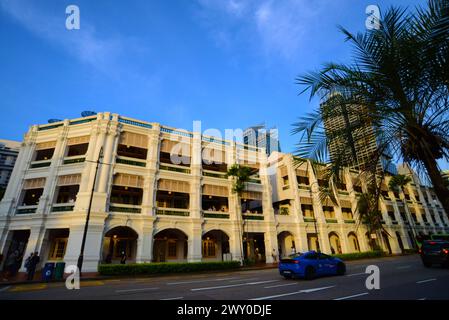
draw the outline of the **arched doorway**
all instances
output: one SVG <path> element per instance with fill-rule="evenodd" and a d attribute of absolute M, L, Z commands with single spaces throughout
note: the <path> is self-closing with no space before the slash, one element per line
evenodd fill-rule
<path fill-rule="evenodd" d="M 360 252 L 360 247 L 357 236 L 356 235 L 354 232 L 350 232 L 348 235 L 348 239 L 350 250 L 350 252 Z"/>
<path fill-rule="evenodd" d="M 392 254 L 392 251 L 389 239 L 389 235 L 384 232 L 382 232 L 382 236 L 385 246 L 387 249 L 389 254 Z"/>
<path fill-rule="evenodd" d="M 202 235 L 202 257 L 204 261 L 228 261 L 233 260 L 230 253 L 229 240 L 229 236 L 224 232 L 220 230 L 212 230 Z"/>
<path fill-rule="evenodd" d="M 111 229 L 106 233 L 104 238 L 103 245 L 103 258 L 104 262 L 109 263 L 120 263 L 121 258 L 123 253 L 126 253 L 126 262 L 135 262 L 136 257 L 137 245 L 138 234 L 132 228 L 125 226 L 119 226 Z"/>
<path fill-rule="evenodd" d="M 331 232 L 330 234 L 329 232 L 329 240 L 331 252 L 333 254 L 341 254 L 342 252 L 341 245 L 339 237 L 335 232 Z"/>
<path fill-rule="evenodd" d="M 187 244 L 188 236 L 182 231 L 178 229 L 166 229 L 157 233 L 154 237 L 153 262 L 181 262 L 187 260 Z"/>
<path fill-rule="evenodd" d="M 279 255 L 282 259 L 282 257 L 286 257 L 293 253 L 293 249 L 295 250 L 294 252 L 297 252 L 296 246 L 293 234 L 288 231 L 284 231 L 280 233 L 279 233 L 277 237 L 278 241 L 278 245 Z"/>
<path fill-rule="evenodd" d="M 402 253 L 404 252 L 404 247 L 402 239 L 400 234 L 397 230 L 396 233 L 395 232 L 398 242 L 398 244 Z"/>

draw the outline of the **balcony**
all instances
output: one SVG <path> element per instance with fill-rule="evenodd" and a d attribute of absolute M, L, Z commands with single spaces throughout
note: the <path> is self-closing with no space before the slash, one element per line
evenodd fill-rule
<path fill-rule="evenodd" d="M 37 207 L 39 206 L 35 205 L 30 205 L 28 206 L 19 206 L 17 209 L 16 214 L 32 214 L 36 213 Z"/>
<path fill-rule="evenodd" d="M 31 162 L 30 167 L 30 169 L 34 169 L 38 168 L 49 167 L 51 164 L 51 160 L 42 160 L 38 161 L 35 161 Z"/>
<path fill-rule="evenodd" d="M 206 210 L 204 211 L 203 212 L 203 216 L 204 218 L 221 219 L 228 219 L 230 218 L 230 214 L 228 212 L 216 211 L 212 211 Z"/>
<path fill-rule="evenodd" d="M 159 166 L 159 169 L 162 170 L 176 172 L 187 174 L 189 174 L 191 173 L 191 169 L 184 166 L 182 166 L 171 164 L 164 163 L 163 165 L 162 162 Z"/>
<path fill-rule="evenodd" d="M 304 217 L 304 222 L 307 222 L 312 223 L 316 222 L 316 219 L 312 217 Z"/>
<path fill-rule="evenodd" d="M 158 215 L 177 216 L 188 217 L 190 214 L 189 210 L 187 209 L 167 208 L 159 208 L 159 206 L 156 210 L 156 214 Z"/>
<path fill-rule="evenodd" d="M 203 170 L 202 173 L 203 176 L 222 179 L 227 179 L 226 172 L 222 172 L 206 170 Z"/>
<path fill-rule="evenodd" d="M 326 223 L 329 223 L 334 224 L 338 223 L 337 219 L 331 219 L 327 218 L 325 219 Z"/>
<path fill-rule="evenodd" d="M 125 165 L 142 167 L 146 167 L 146 162 L 140 161 L 136 161 L 136 159 L 122 156 L 118 156 L 116 159 L 116 163 Z"/>
<path fill-rule="evenodd" d="M 289 185 L 285 185 L 282 187 L 282 191 L 283 189 L 284 191 L 290 189 L 290 186 Z"/>
<path fill-rule="evenodd" d="M 349 224 L 355 224 L 356 221 L 353 219 L 346 219 L 345 218 L 344 223 Z"/>
<path fill-rule="evenodd" d="M 141 206 L 139 205 L 122 204 L 116 203 L 111 203 L 109 207 L 109 212 L 120 213 L 125 213 L 140 214 L 141 212 Z"/>
<path fill-rule="evenodd" d="M 85 157 L 83 154 L 82 156 L 78 156 L 66 157 L 64 158 L 63 163 L 65 165 L 77 164 L 85 162 Z"/>
<path fill-rule="evenodd" d="M 242 218 L 245 220 L 264 220 L 264 218 L 263 214 L 255 213 L 242 213 Z"/>
<path fill-rule="evenodd" d="M 74 210 L 74 206 L 75 206 L 73 202 L 69 203 L 57 203 L 53 204 L 52 208 L 52 212 L 69 212 Z"/>
<path fill-rule="evenodd" d="M 302 185 L 298 185 L 298 189 L 303 190 L 310 191 L 310 186 L 301 184 Z"/>

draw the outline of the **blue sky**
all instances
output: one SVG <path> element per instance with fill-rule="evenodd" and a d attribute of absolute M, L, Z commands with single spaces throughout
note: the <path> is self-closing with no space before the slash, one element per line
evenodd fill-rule
<path fill-rule="evenodd" d="M 296 118 L 316 107 L 316 101 L 310 102 L 307 95 L 298 96 L 300 88 L 295 84 L 295 76 L 317 68 L 326 61 L 347 61 L 350 57 L 350 49 L 336 27 L 339 23 L 354 32 L 365 30 L 365 8 L 372 3 L 384 8 L 393 4 L 412 7 L 425 1 L 319 0 L 179 0 L 161 1 L 135 0 L 129 1 L 107 0 L 86 1 L 82 0 L 0 0 L 0 96 L 1 114 L 0 138 L 21 140 L 29 125 L 44 123 L 50 118 L 75 118 L 84 110 L 109 111 L 139 119 L 192 130 L 192 120 L 202 120 L 202 128 L 232 129 L 242 128 L 262 122 L 278 127 L 283 151 L 293 151 L 297 137 L 290 135 L 291 125 Z M 81 12 L 81 29 L 69 31 L 65 29 L 66 7 L 70 4 L 78 5 Z"/>

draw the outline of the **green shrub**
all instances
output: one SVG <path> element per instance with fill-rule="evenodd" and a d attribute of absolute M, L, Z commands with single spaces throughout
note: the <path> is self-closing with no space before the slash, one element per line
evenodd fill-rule
<path fill-rule="evenodd" d="M 377 250 L 378 251 L 373 251 L 361 252 L 342 254 L 336 254 L 331 256 L 333 256 L 347 261 L 350 260 L 356 260 L 360 259 L 373 258 L 382 257 L 386 255 L 387 254 L 383 251 Z"/>
<path fill-rule="evenodd" d="M 418 253 L 418 250 L 416 249 L 404 249 L 402 253 L 405 255 L 409 255 Z"/>
<path fill-rule="evenodd" d="M 220 270 L 235 269 L 240 267 L 240 261 L 227 261 L 225 262 L 208 262 L 186 263 L 147 263 L 125 264 L 103 264 L 98 266 L 98 272 L 102 275 L 136 275 L 155 274 L 178 273 L 196 272 L 203 271 Z"/>

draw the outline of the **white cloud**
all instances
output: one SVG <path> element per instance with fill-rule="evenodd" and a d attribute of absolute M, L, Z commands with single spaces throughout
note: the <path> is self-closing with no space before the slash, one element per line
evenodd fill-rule
<path fill-rule="evenodd" d="M 65 27 L 65 8 L 62 8 L 60 16 L 52 15 L 45 11 L 41 7 L 35 6 L 36 2 L 24 0 L 2 0 L 0 3 L 0 8 L 14 19 L 25 28 L 37 36 L 56 46 L 61 48 L 76 59 L 93 67 L 97 70 L 112 75 L 116 72 L 115 68 L 122 53 L 124 48 L 124 39 L 118 38 L 103 38 L 97 35 L 95 28 L 83 19 L 83 12 L 81 9 L 81 26 L 80 30 L 67 30 Z"/>
<path fill-rule="evenodd" d="M 329 0 L 322 1 L 318 4 L 307 0 L 261 0 L 220 0 L 216 1 L 212 0 L 198 0 L 202 11 L 200 16 L 204 19 L 208 19 L 207 26 L 214 36 L 218 35 L 235 33 L 237 29 L 246 33 L 247 40 L 252 43 L 261 43 L 262 49 L 269 53 L 273 53 L 288 59 L 292 58 L 301 48 L 306 46 L 305 39 L 306 33 L 319 25 L 319 20 L 325 18 L 327 2 Z M 255 34 L 257 39 L 253 39 Z M 235 27 L 238 23 L 239 28 Z M 218 15 L 220 19 L 215 18 Z"/>

